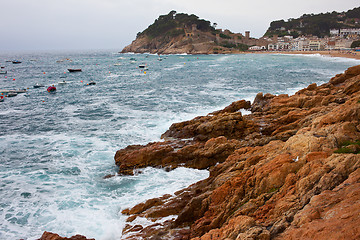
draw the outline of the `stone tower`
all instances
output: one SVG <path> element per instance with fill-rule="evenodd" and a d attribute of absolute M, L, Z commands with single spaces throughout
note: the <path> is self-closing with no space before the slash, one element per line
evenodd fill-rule
<path fill-rule="evenodd" d="M 245 39 L 248 40 L 250 39 L 250 31 L 245 31 Z"/>

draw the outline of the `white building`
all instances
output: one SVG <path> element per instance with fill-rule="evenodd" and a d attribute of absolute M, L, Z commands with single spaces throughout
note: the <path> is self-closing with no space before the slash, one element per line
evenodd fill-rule
<path fill-rule="evenodd" d="M 274 43 L 268 44 L 268 49 L 269 51 L 274 50 L 272 51 L 276 50 L 274 51 L 289 50 L 290 48 L 290 43 L 286 42 L 276 42 L 278 43 Z"/>
<path fill-rule="evenodd" d="M 338 29 L 330 29 L 330 35 L 333 36 L 338 36 L 340 32 Z"/>
<path fill-rule="evenodd" d="M 339 32 L 340 37 L 345 38 L 343 37 L 351 36 L 355 36 L 353 35 L 360 36 L 360 28 L 354 28 L 352 29 L 340 29 Z"/>
<path fill-rule="evenodd" d="M 291 50 L 296 51 L 301 51 L 308 50 L 309 46 L 309 40 L 307 40 L 304 38 L 298 38 L 294 40 L 293 40 L 291 44 Z"/>
<path fill-rule="evenodd" d="M 266 50 L 266 46 L 251 46 L 250 48 L 249 46 L 249 50 L 253 51 L 257 51 Z"/>

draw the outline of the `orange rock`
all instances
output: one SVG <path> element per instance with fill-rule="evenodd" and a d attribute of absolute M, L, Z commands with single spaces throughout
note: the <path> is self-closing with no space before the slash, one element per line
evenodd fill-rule
<path fill-rule="evenodd" d="M 84 236 L 80 235 L 76 235 L 69 238 L 64 237 L 60 237 L 59 235 L 54 233 L 48 232 L 45 231 L 39 240 L 96 240 L 94 239 L 89 239 Z"/>
<path fill-rule="evenodd" d="M 166 140 L 172 138 L 178 139 L 141 146 L 133 146 L 117 151 L 115 158 L 121 172 L 127 173 L 136 168 L 148 166 L 159 166 L 173 168 L 181 164 L 188 167 L 209 169 L 210 177 L 193 185 L 165 201 L 154 199 L 138 205 L 124 212 L 132 219 L 138 216 L 145 217 L 158 222 L 165 216 L 178 215 L 177 219 L 146 227 L 135 234 L 137 227 L 133 228 L 136 238 L 181 239 L 193 238 L 197 240 L 218 239 L 354 239 L 360 238 L 358 225 L 360 213 L 359 203 L 360 156 L 356 154 L 340 154 L 334 153 L 345 141 L 352 142 L 351 148 L 356 152 L 358 146 L 354 143 L 360 140 L 360 66 L 356 66 L 331 79 L 329 83 L 319 86 L 313 84 L 291 96 L 284 95 L 278 96 L 259 93 L 251 106 L 252 114 L 243 116 L 237 110 L 245 105 L 246 101 L 239 101 L 222 110 L 184 122 L 173 124 L 163 136 Z M 183 138 L 194 138 L 184 142 Z M 129 226 L 126 231 L 135 226 Z"/>

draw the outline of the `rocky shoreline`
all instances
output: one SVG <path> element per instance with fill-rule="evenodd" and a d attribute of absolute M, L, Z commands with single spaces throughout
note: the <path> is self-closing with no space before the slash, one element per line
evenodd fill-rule
<path fill-rule="evenodd" d="M 149 166 L 160 167 L 170 170 L 180 166 L 209 170 L 210 174 L 208 178 L 171 195 L 167 195 L 144 202 L 122 212 L 128 216 L 122 239 L 174 239 L 178 240 L 243 239 L 360 239 L 360 233 L 360 121 L 360 65 L 349 68 L 345 73 L 336 75 L 327 83 L 320 86 L 313 84 L 291 96 L 258 93 L 253 103 L 242 100 L 233 103 L 225 109 L 187 121 L 173 124 L 162 136 L 165 141 L 150 143 L 144 146 L 133 145 L 117 151 L 114 158 L 120 174 L 133 174 L 133 170 Z M 250 115 L 241 114 L 241 109 L 252 110 Z M 40 240 L 68 238 L 51 238 L 50 232 Z M 140 224 L 138 219 L 146 219 L 149 224 Z"/>

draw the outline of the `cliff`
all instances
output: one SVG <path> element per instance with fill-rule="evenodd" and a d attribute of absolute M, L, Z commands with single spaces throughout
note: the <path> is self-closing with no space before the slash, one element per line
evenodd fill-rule
<path fill-rule="evenodd" d="M 216 24 L 211 25 L 209 21 L 200 19 L 195 15 L 190 15 L 182 13 L 176 13 L 176 11 L 171 11 L 169 14 L 160 16 L 155 22 L 142 32 L 139 32 L 135 40 L 129 45 L 124 48 L 121 53 L 133 52 L 138 53 L 178 54 L 184 53 L 193 54 L 227 53 L 235 53 L 247 50 L 249 44 L 256 42 L 256 40 L 244 39 L 241 34 L 235 34 L 228 31 L 226 33 L 215 29 Z"/>
<path fill-rule="evenodd" d="M 243 100 L 235 102 L 225 109 L 189 121 L 173 124 L 167 132 L 163 134 L 164 142 L 149 143 L 145 146 L 136 145 L 117 151 L 115 161 L 121 174 L 132 174 L 133 169 L 149 166 L 171 169 L 181 166 L 210 170 L 210 177 L 174 194 L 150 200 L 122 212 L 129 215 L 122 239 L 192 239 L 196 240 L 223 239 L 360 239 L 360 227 L 358 223 L 360 219 L 360 129 L 360 66 L 355 66 L 336 76 L 327 83 L 320 86 L 313 84 L 291 96 L 285 95 L 258 94 L 252 104 Z M 252 114 L 243 116 L 239 110 L 243 108 L 251 109 Z M 135 219 L 145 219 L 153 224 L 142 225 Z"/>
<path fill-rule="evenodd" d="M 174 194 L 148 200 L 122 212 L 128 216 L 122 239 L 173 239 L 177 240 L 244 239 L 348 239 L 360 239 L 360 134 L 360 65 L 349 68 L 345 73 L 336 75 L 327 83 L 320 86 L 313 84 L 291 96 L 259 93 L 252 104 L 243 100 L 238 101 L 221 110 L 183 122 L 174 124 L 161 136 L 165 141 L 127 147 L 116 152 L 114 161 L 119 167 L 119 174 L 133 174 L 133 169 L 151 166 L 170 170 L 180 166 L 185 166 L 200 169 L 209 169 L 210 177 Z M 251 109 L 251 115 L 241 115 L 240 109 Z"/>

